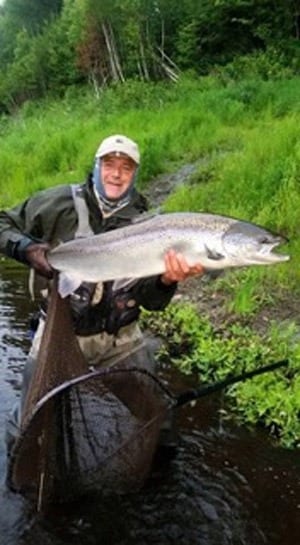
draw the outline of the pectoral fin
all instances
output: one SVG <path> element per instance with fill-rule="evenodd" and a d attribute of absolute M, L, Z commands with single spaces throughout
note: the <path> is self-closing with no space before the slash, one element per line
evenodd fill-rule
<path fill-rule="evenodd" d="M 82 278 L 81 278 L 74 274 L 61 272 L 59 275 L 58 284 L 58 291 L 61 297 L 64 298 L 71 294 L 75 292 L 82 282 Z"/>
<path fill-rule="evenodd" d="M 221 260 L 225 258 L 225 256 L 216 251 L 212 250 L 205 245 L 206 253 L 207 253 L 207 257 L 212 260 L 217 261 Z"/>

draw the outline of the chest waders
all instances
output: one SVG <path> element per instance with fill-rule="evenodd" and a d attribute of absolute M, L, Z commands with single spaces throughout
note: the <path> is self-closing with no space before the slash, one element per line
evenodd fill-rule
<path fill-rule="evenodd" d="M 118 336 L 112 340 L 112 337 L 105 334 L 96 335 L 91 337 L 77 337 L 80 347 L 90 362 L 92 366 L 99 367 L 99 359 L 103 358 L 103 365 L 114 365 L 114 358 L 119 363 L 120 353 L 124 358 L 124 362 L 138 368 L 142 368 L 155 374 L 157 365 L 154 354 L 156 346 L 151 347 L 151 340 L 147 343 L 143 337 L 137 322 L 123 328 L 122 335 Z M 88 220 L 88 209 L 80 186 L 72 185 L 72 193 L 78 217 L 78 226 L 75 234 L 75 238 L 90 236 L 93 233 Z M 169 411 L 163 421 L 161 425 L 159 444 L 168 450 L 173 449 L 177 442 L 175 419 L 173 411 Z M 115 283 L 116 287 L 122 286 L 123 281 L 118 279 Z M 108 353 L 111 353 L 111 357 L 107 358 Z M 114 347 L 109 346 L 113 341 Z"/>
<path fill-rule="evenodd" d="M 128 357 L 132 350 L 135 355 L 133 365 L 136 365 L 149 368 L 149 361 L 151 361 L 151 370 L 153 370 L 153 363 L 152 358 L 146 345 L 139 327 L 135 321 L 129 325 L 124 327 L 115 335 L 110 335 L 105 332 L 102 332 L 95 335 L 85 336 L 77 336 L 80 347 L 91 367 L 98 366 L 102 366 L 113 365 L 114 360 L 117 356 L 118 361 L 121 354 L 125 357 Z M 72 187 L 72 193 L 74 205 L 77 213 L 78 223 L 74 238 L 84 238 L 93 235 L 94 233 L 89 223 L 89 211 L 84 196 L 82 187 L 74 184 Z M 101 292 L 101 288 L 98 283 L 97 292 Z M 139 354 L 139 345 L 143 354 Z M 119 281 L 115 283 L 119 287 Z"/>

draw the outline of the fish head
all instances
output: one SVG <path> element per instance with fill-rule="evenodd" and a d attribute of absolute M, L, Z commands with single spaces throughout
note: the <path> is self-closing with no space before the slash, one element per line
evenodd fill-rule
<path fill-rule="evenodd" d="M 232 260 L 235 265 L 246 265 L 255 264 L 259 265 L 272 264 L 283 262 L 289 260 L 289 255 L 278 254 L 273 252 L 274 248 L 287 241 L 283 236 L 271 232 L 254 224 L 240 221 L 235 221 L 223 235 L 223 248 L 228 259 Z"/>

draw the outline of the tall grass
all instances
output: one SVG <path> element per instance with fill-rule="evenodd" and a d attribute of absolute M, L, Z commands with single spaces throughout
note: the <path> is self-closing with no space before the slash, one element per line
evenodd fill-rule
<path fill-rule="evenodd" d="M 142 189 L 157 174 L 173 170 L 187 162 L 198 162 L 198 169 L 190 180 L 184 180 L 177 190 L 166 202 L 166 210 L 203 210 L 230 215 L 257 222 L 286 235 L 291 239 L 290 248 L 293 255 L 293 263 L 284 269 L 290 282 L 296 287 L 299 283 L 299 245 L 298 241 L 300 193 L 299 189 L 300 155 L 300 78 L 283 81 L 244 80 L 234 83 L 230 81 L 225 84 L 221 77 L 209 77 L 197 79 L 182 79 L 176 84 L 147 84 L 140 82 L 132 82 L 104 90 L 97 99 L 89 90 L 72 91 L 60 102 L 45 101 L 39 104 L 27 104 L 15 116 L 0 123 L 0 206 L 8 207 L 40 189 L 53 185 L 83 180 L 92 167 L 94 154 L 100 140 L 111 133 L 124 132 L 138 141 L 142 152 L 142 163 L 139 175 L 139 184 Z M 278 266 L 277 279 L 285 275 Z"/>

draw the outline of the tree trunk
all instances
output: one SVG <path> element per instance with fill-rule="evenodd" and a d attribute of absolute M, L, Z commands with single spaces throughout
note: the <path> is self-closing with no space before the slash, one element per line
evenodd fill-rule
<path fill-rule="evenodd" d="M 122 70 L 116 46 L 112 28 L 110 23 L 102 22 L 102 29 L 108 53 L 112 79 L 115 81 L 120 81 L 124 82 L 125 80 Z"/>
<path fill-rule="evenodd" d="M 139 50 L 140 48 L 140 61 L 139 65 L 140 65 L 143 76 L 143 79 L 147 80 L 145 81 L 150 81 L 150 77 L 148 69 L 147 64 L 144 46 L 142 39 L 140 39 Z"/>

